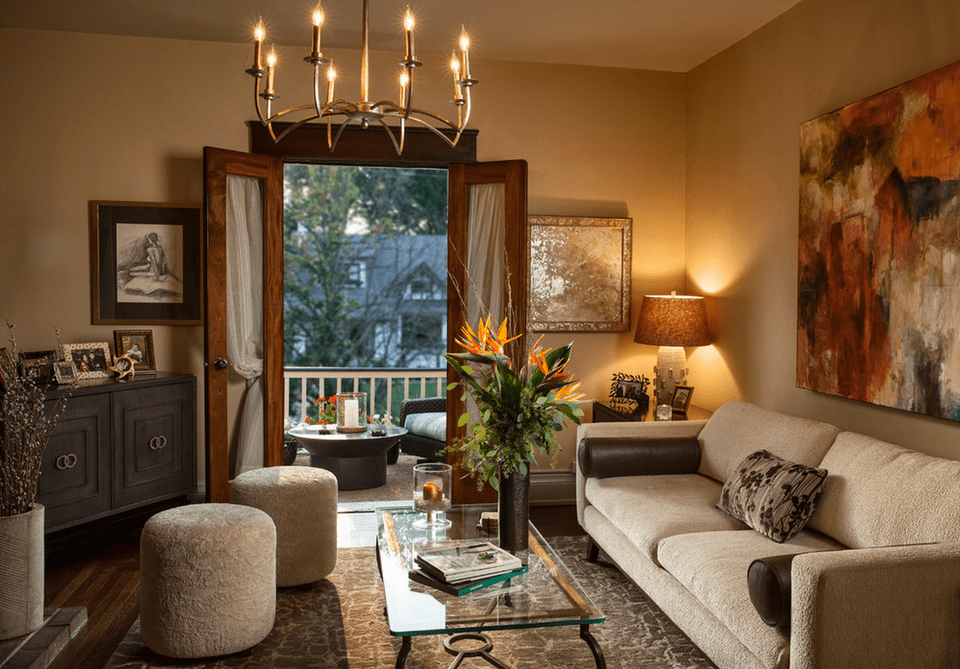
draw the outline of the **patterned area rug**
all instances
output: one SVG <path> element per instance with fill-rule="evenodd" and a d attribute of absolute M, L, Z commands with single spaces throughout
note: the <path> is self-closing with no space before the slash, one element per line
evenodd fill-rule
<path fill-rule="evenodd" d="M 329 669 L 369 669 L 394 667 L 401 640 L 390 636 L 384 614 L 384 596 L 377 572 L 373 548 L 343 548 L 338 553 L 338 565 L 329 579 L 307 586 L 278 590 L 276 623 L 270 635 L 254 648 L 233 655 L 201 661 L 167 659 L 146 649 L 136 621 L 107 664 L 105 669 Z M 592 564 L 585 562 L 586 537 L 557 537 L 549 540 L 584 588 L 607 615 L 606 623 L 590 628 L 604 652 L 609 669 L 713 668 L 713 664 L 642 592 L 608 562 Z M 539 629 L 491 632 L 493 655 L 514 669 L 529 669 L 547 667 L 595 667 L 595 662 L 585 642 L 579 639 L 578 626 Z M 447 669 L 454 658 L 443 650 L 440 637 L 415 637 L 405 666 L 409 669 Z M 464 660 L 462 668 L 490 667 L 480 658 Z"/>

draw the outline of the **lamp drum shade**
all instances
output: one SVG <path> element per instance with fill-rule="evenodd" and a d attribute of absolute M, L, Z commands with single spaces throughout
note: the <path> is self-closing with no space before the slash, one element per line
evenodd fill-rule
<path fill-rule="evenodd" d="M 701 346 L 709 344 L 711 340 L 706 318 L 705 300 L 698 296 L 644 296 L 642 303 L 634 340 L 636 343 L 659 346 Z"/>

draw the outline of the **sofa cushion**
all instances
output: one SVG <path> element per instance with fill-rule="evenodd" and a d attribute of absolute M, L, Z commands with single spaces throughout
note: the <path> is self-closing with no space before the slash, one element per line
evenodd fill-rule
<path fill-rule="evenodd" d="M 426 413 L 417 413 L 408 415 L 404 422 L 404 426 L 410 434 L 435 439 L 439 441 L 446 441 L 446 412 L 430 412 Z"/>
<path fill-rule="evenodd" d="M 695 474 L 681 475 L 635 476 L 587 480 L 585 492 L 587 502 L 592 505 L 618 528 L 647 557 L 657 564 L 657 546 L 661 540 L 672 535 L 692 532 L 732 530 L 749 531 L 746 526 L 714 507 L 722 486 L 712 479 Z"/>
<path fill-rule="evenodd" d="M 805 525 L 814 511 L 819 500 L 826 471 L 790 462 L 762 450 L 749 455 L 740 465 L 732 477 L 724 484 L 717 507 L 769 538 L 779 543 L 787 541 L 797 534 Z"/>
<path fill-rule="evenodd" d="M 807 525 L 849 546 L 857 548 L 935 542 L 960 542 L 960 462 L 933 457 L 856 433 L 843 432 L 823 459 L 822 466 L 829 470 L 819 507 Z"/>
<path fill-rule="evenodd" d="M 778 544 L 754 532 L 711 532 L 677 535 L 663 539 L 657 549 L 661 565 L 732 631 L 767 667 L 777 666 L 777 660 L 781 652 L 790 642 L 783 632 L 764 623 L 754 608 L 748 591 L 747 574 L 749 566 L 754 559 L 766 556 L 839 549 L 844 547 L 819 533 L 804 530 L 789 544 Z"/>
<path fill-rule="evenodd" d="M 727 481 L 747 455 L 759 450 L 765 450 L 789 461 L 813 467 L 819 466 L 824 455 L 830 447 L 839 431 L 831 425 L 763 409 L 752 404 L 729 402 L 721 406 L 708 421 L 699 435 L 701 446 L 701 460 L 698 472 L 721 482 Z"/>

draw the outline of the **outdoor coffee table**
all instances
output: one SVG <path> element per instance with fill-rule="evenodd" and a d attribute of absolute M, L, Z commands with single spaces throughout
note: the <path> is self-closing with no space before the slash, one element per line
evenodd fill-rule
<path fill-rule="evenodd" d="M 408 431 L 403 427 L 371 425 L 364 432 L 338 432 L 334 426 L 301 426 L 287 432 L 310 453 L 310 465 L 331 471 L 337 477 L 339 490 L 355 490 L 379 487 L 386 484 L 386 453 Z M 372 433 L 378 429 L 386 433 L 378 436 Z"/>
<path fill-rule="evenodd" d="M 414 636 L 451 635 L 442 642 L 447 652 L 456 657 L 449 669 L 459 666 L 465 657 L 481 657 L 499 669 L 510 669 L 491 654 L 492 643 L 482 632 L 494 630 L 511 630 L 563 626 L 580 626 L 580 635 L 592 652 L 598 669 L 606 667 L 603 653 L 589 626 L 605 622 L 605 616 L 582 589 L 561 559 L 533 525 L 529 524 L 529 549 L 517 554 L 529 568 L 528 572 L 509 580 L 458 597 L 412 581 L 408 576 L 416 553 L 454 542 L 482 539 L 497 543 L 497 536 L 487 537 L 476 528 L 482 511 L 496 511 L 495 505 L 464 505 L 454 507 L 445 515 L 453 524 L 447 529 L 419 529 L 413 526 L 414 520 L 425 517 L 409 508 L 381 509 L 377 512 L 378 531 L 377 556 L 387 602 L 386 611 L 390 634 L 403 638 L 395 669 L 404 667 Z"/>

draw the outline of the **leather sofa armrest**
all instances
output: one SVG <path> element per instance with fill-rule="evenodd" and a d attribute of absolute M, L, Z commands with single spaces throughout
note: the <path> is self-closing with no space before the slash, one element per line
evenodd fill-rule
<path fill-rule="evenodd" d="M 583 476 L 591 478 L 604 478 L 622 476 L 680 474 L 696 472 L 700 459 L 700 447 L 698 438 L 694 436 L 670 436 L 595 438 L 583 438 L 578 449 L 578 464 Z"/>
<path fill-rule="evenodd" d="M 789 630 L 791 606 L 791 572 L 793 560 L 799 554 L 787 554 L 756 559 L 749 566 L 747 576 L 749 595 L 754 607 L 765 624 L 783 630 Z"/>

